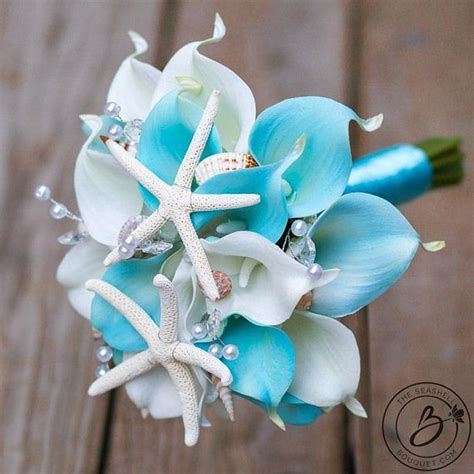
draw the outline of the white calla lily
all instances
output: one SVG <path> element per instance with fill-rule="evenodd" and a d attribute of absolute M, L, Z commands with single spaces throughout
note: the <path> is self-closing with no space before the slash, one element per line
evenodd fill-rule
<path fill-rule="evenodd" d="M 74 183 L 77 200 L 81 215 L 89 233 L 97 241 L 105 245 L 116 246 L 119 232 L 125 221 L 129 218 L 140 213 L 143 206 L 143 201 L 136 182 L 117 162 L 111 155 L 99 152 L 89 148 L 90 144 L 98 135 L 102 126 L 102 121 L 99 116 L 89 115 L 80 116 L 92 132 L 82 147 L 76 162 L 74 177 Z"/>
<path fill-rule="evenodd" d="M 90 311 L 93 293 L 84 289 L 84 285 L 87 280 L 93 278 L 99 278 L 103 275 L 105 268 L 102 263 L 104 258 L 109 253 L 109 248 L 89 238 L 73 246 L 66 254 L 58 267 L 56 277 L 58 282 L 62 285 L 67 288 L 68 299 L 75 310 L 80 314 L 90 320 Z"/>
<path fill-rule="evenodd" d="M 137 118 L 144 120 L 147 116 L 152 98 L 161 74 L 159 70 L 149 64 L 137 60 L 136 57 L 142 54 L 148 50 L 148 45 L 145 39 L 135 32 L 131 31 L 128 33 L 134 45 L 135 51 L 123 61 L 113 79 L 107 95 L 107 102 L 115 102 L 121 106 L 120 117 L 125 121 L 132 120 Z"/>
<path fill-rule="evenodd" d="M 256 113 L 255 99 L 248 85 L 235 73 L 223 65 L 202 55 L 198 50 L 202 46 L 221 41 L 225 35 L 226 29 L 221 17 L 216 13 L 213 36 L 203 41 L 198 41 L 190 43 L 181 48 L 171 59 L 164 69 L 152 98 L 151 108 L 164 96 L 181 85 L 188 94 L 189 98 L 204 107 L 211 92 L 215 89 L 220 91 L 220 105 L 215 124 L 218 128 L 223 147 L 228 151 L 248 151 L 248 136 L 255 121 Z"/>
<path fill-rule="evenodd" d="M 360 356 L 356 340 L 352 332 L 338 320 L 308 312 L 302 312 L 298 311 L 283 325 L 283 329 L 292 340 L 295 350 L 296 361 L 295 365 L 296 369 L 293 382 L 289 389 L 289 393 L 308 403 L 321 407 L 330 407 L 343 403 L 354 413 L 360 416 L 366 416 L 365 411 L 360 403 L 354 397 L 360 380 Z"/>
<path fill-rule="evenodd" d="M 186 293 L 186 300 L 189 306 L 184 318 L 185 330 L 189 331 L 193 323 L 199 320 L 203 313 L 205 302 L 208 311 L 219 310 L 223 318 L 233 314 L 239 314 L 259 325 L 279 325 L 290 317 L 302 296 L 313 289 L 329 283 L 337 277 L 339 270 L 335 269 L 325 270 L 319 279 L 311 276 L 306 267 L 290 257 L 277 246 L 259 234 L 246 231 L 240 231 L 228 235 L 216 241 L 202 241 L 205 250 L 212 268 L 226 273 L 232 280 L 233 286 L 231 294 L 224 299 L 212 302 L 206 299 L 197 286 L 190 263 L 183 259 L 176 272 L 173 282 L 177 289 L 187 290 L 179 293 L 180 297 Z"/>

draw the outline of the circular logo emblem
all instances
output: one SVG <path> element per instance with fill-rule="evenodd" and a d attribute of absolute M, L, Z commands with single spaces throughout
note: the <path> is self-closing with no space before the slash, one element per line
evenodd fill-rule
<path fill-rule="evenodd" d="M 382 424 L 383 434 L 386 446 L 394 457 L 401 463 L 410 468 L 420 471 L 432 471 L 441 469 L 453 463 L 464 451 L 469 441 L 471 430 L 471 422 L 469 412 L 462 399 L 452 390 L 445 386 L 436 383 L 424 382 L 411 385 L 398 392 L 390 401 L 384 413 Z"/>

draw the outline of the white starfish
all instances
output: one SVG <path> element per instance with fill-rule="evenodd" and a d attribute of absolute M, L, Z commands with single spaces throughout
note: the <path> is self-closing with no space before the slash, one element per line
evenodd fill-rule
<path fill-rule="evenodd" d="M 212 211 L 245 207 L 257 204 L 261 197 L 257 194 L 196 194 L 191 191 L 191 187 L 195 170 L 207 142 L 218 109 L 219 91 L 213 91 L 206 106 L 202 117 L 183 160 L 179 167 L 174 183 L 170 186 L 160 179 L 121 146 L 110 139 L 105 142 L 111 153 L 124 168 L 131 175 L 157 198 L 160 203 L 159 207 L 131 233 L 138 245 L 151 237 L 169 220 L 174 223 L 193 265 L 205 295 L 212 300 L 219 300 L 219 293 L 207 258 L 198 236 L 192 224 L 190 213 L 198 211 Z M 107 267 L 121 259 L 117 246 L 103 261 Z"/>
<path fill-rule="evenodd" d="M 177 297 L 172 283 L 164 276 L 160 274 L 155 276 L 153 283 L 159 288 L 161 304 L 160 328 L 140 306 L 116 288 L 106 282 L 95 279 L 86 282 L 86 288 L 101 296 L 121 313 L 132 325 L 148 344 L 148 348 L 120 364 L 92 383 L 88 391 L 89 395 L 95 396 L 115 388 L 150 370 L 160 363 L 168 372 L 177 388 L 182 405 L 182 414 L 185 431 L 185 445 L 192 446 L 197 443 L 199 435 L 200 410 L 198 397 L 194 380 L 188 365 L 199 367 L 220 379 L 222 385 L 227 386 L 232 383 L 232 376 L 228 368 L 219 360 L 207 352 L 189 343 L 179 341 L 177 328 L 179 315 L 178 310 Z"/>

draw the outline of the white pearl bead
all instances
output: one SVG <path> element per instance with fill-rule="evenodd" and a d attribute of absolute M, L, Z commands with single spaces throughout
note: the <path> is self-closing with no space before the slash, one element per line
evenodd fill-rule
<path fill-rule="evenodd" d="M 120 114 L 121 108 L 117 103 L 113 102 L 107 102 L 104 107 L 103 111 L 104 115 L 111 117 L 116 117 Z"/>
<path fill-rule="evenodd" d="M 130 234 L 124 238 L 120 243 L 118 248 L 118 252 L 121 258 L 126 259 L 132 258 L 134 255 L 138 246 L 138 243 L 133 235 Z"/>
<path fill-rule="evenodd" d="M 307 231 L 308 227 L 305 221 L 304 221 L 300 219 L 294 221 L 291 226 L 291 233 L 297 237 L 301 237 L 305 235 Z"/>
<path fill-rule="evenodd" d="M 67 214 L 67 209 L 63 204 L 59 203 L 55 203 L 50 207 L 49 212 L 50 216 L 55 219 L 63 219 Z"/>
<path fill-rule="evenodd" d="M 206 337 L 207 333 L 206 327 L 204 323 L 197 323 L 193 324 L 192 329 L 191 331 L 194 338 L 199 340 L 200 339 L 204 339 L 202 338 Z"/>
<path fill-rule="evenodd" d="M 212 343 L 208 348 L 208 352 L 215 357 L 219 359 L 221 358 L 223 354 L 222 353 L 223 349 L 221 345 L 216 343 Z"/>
<path fill-rule="evenodd" d="M 316 279 L 318 279 L 322 276 L 323 272 L 323 270 L 321 266 L 319 264 L 315 263 L 308 267 L 308 270 L 307 270 L 310 276 Z"/>
<path fill-rule="evenodd" d="M 109 364 L 101 364 L 97 366 L 95 372 L 96 377 L 99 378 L 106 374 L 110 369 L 108 365 Z"/>
<path fill-rule="evenodd" d="M 97 360 L 99 360 L 99 362 L 105 363 L 111 360 L 113 356 L 113 352 L 111 348 L 112 347 L 105 345 L 102 346 L 98 347 L 95 352 Z"/>
<path fill-rule="evenodd" d="M 228 360 L 235 360 L 239 355 L 239 350 L 237 346 L 233 344 L 228 344 L 226 345 L 225 345 L 222 352 L 223 352 L 223 357 Z"/>
<path fill-rule="evenodd" d="M 108 135 L 112 140 L 118 139 L 122 136 L 123 132 L 123 130 L 121 126 L 117 124 L 114 124 L 110 126 L 108 130 Z"/>
<path fill-rule="evenodd" d="M 50 199 L 51 195 L 51 191 L 49 187 L 45 185 L 40 185 L 35 188 L 34 194 L 36 199 L 40 201 L 46 201 Z"/>

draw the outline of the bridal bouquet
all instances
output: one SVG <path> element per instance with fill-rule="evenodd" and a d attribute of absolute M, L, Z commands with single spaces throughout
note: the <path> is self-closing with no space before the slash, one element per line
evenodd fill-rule
<path fill-rule="evenodd" d="M 381 126 L 382 114 L 366 120 L 342 104 L 324 97 L 293 97 L 272 106 L 256 117 L 255 102 L 249 87 L 233 71 L 199 53 L 200 45 L 221 41 L 226 29 L 218 15 L 212 38 L 183 46 L 161 72 L 136 58 L 148 49 L 145 40 L 136 33 L 129 33 L 136 51 L 122 62 L 111 84 L 102 116 L 81 115 L 86 140 L 77 158 L 73 179 L 80 216 L 52 198 L 51 190 L 43 184 L 35 190 L 37 199 L 51 202 L 50 214 L 55 219 L 69 218 L 77 222 L 77 228 L 59 237 L 59 243 L 72 246 L 58 267 L 57 277 L 75 310 L 88 319 L 100 344 L 95 352 L 99 362 L 89 395 L 98 395 L 121 385 L 144 416 L 158 418 L 183 417 L 186 445 L 194 445 L 198 440 L 200 426 L 207 425 L 206 408 L 221 405 L 234 420 L 233 393 L 261 407 L 278 426 L 309 424 L 340 403 L 356 415 L 366 417 L 366 412 L 355 396 L 360 378 L 360 359 L 355 336 L 339 319 L 360 309 L 387 291 L 407 269 L 421 243 L 419 235 L 395 206 L 439 185 L 458 181 L 461 177 L 459 140 L 435 139 L 416 145 L 397 145 L 352 162 L 348 126 L 352 120 L 369 133 Z M 443 241 L 421 244 L 429 251 L 442 249 Z"/>

